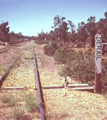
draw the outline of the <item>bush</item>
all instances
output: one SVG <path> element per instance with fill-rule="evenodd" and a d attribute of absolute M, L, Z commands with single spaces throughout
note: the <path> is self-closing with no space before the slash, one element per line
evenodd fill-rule
<path fill-rule="evenodd" d="M 102 79 L 101 79 L 104 84 L 107 84 L 107 60 L 105 59 L 103 59 L 102 62 Z"/>
<path fill-rule="evenodd" d="M 61 47 L 56 50 L 55 54 L 54 54 L 54 56 L 53 56 L 55 60 L 58 61 L 58 62 L 63 64 L 67 63 L 68 61 L 70 61 L 75 58 L 75 56 L 76 55 L 75 52 L 72 52 L 68 46 L 63 46 L 63 47 Z M 74 55 L 75 54 L 75 55 Z"/>
<path fill-rule="evenodd" d="M 39 45 L 46 44 L 48 44 L 49 41 L 45 40 L 36 40 L 35 43 Z"/>
<path fill-rule="evenodd" d="M 52 43 L 44 46 L 44 53 L 48 55 L 54 55 L 55 51 L 57 50 L 57 46 L 56 42 L 52 42 Z"/>
<path fill-rule="evenodd" d="M 80 51 L 81 52 L 77 53 L 75 59 L 73 61 L 69 62 L 66 64 L 65 65 L 61 70 L 59 73 L 61 76 L 68 76 L 72 78 L 74 78 L 78 80 L 81 80 L 81 82 L 91 84 L 95 76 L 95 65 L 94 61 L 91 54 L 91 56 L 87 55 L 89 54 L 85 55 Z"/>
<path fill-rule="evenodd" d="M 44 49 L 44 53 L 48 55 L 53 55 L 54 53 L 53 46 L 48 44 L 49 45 L 45 45 L 43 49 Z"/>

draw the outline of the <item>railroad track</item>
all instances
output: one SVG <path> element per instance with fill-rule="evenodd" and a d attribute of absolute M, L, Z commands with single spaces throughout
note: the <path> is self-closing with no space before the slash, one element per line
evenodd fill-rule
<path fill-rule="evenodd" d="M 41 85 L 39 75 L 37 63 L 35 51 L 35 47 L 33 50 L 34 58 L 34 70 L 35 76 L 37 87 L 38 88 L 34 88 L 32 89 L 37 90 L 38 100 L 39 98 L 40 104 L 39 102 L 40 106 L 40 112 L 41 120 L 45 120 L 46 119 L 44 113 L 46 113 L 44 103 L 43 94 Z M 6 71 L 2 77 L 0 79 L 0 88 L 3 90 L 26 90 L 32 87 L 29 86 L 29 88 L 25 86 L 23 87 L 9 87 L 1 88 L 2 85 L 4 81 L 8 75 L 9 71 L 14 65 L 15 63 L 22 54 L 21 52 L 18 56 Z M 26 48 L 25 49 L 26 51 Z"/>
<path fill-rule="evenodd" d="M 35 47 L 32 52 L 33 52 L 34 60 L 34 66 L 35 80 L 37 85 L 38 86 L 32 89 L 37 90 L 37 92 L 38 98 L 40 102 L 39 106 L 40 104 L 40 112 L 41 120 L 45 120 L 46 119 L 45 115 L 46 111 L 44 103 L 43 93 L 42 89 L 48 89 L 46 90 L 51 89 L 64 89 L 65 87 L 64 85 L 60 86 L 43 86 L 45 87 L 41 86 L 41 84 L 39 74 L 37 63 L 35 51 Z M 81 84 L 71 85 L 70 84 L 66 87 L 70 88 L 74 89 L 73 90 L 86 91 L 94 92 L 94 88 L 89 86 L 88 84 L 83 84 L 79 85 Z M 0 81 L 0 87 L 2 86 L 3 82 L 6 78 L 7 76 L 9 71 L 18 59 L 22 54 L 21 52 L 17 58 L 16 58 L 12 64 L 7 70 L 1 78 Z M 30 88 L 30 86 L 28 87 L 23 86 L 25 87 L 6 87 L 1 89 L 4 90 L 26 90 Z"/>
<path fill-rule="evenodd" d="M 7 51 L 8 49 L 9 51 L 9 47 L 5 47 L 5 48 L 0 49 L 0 54 Z"/>

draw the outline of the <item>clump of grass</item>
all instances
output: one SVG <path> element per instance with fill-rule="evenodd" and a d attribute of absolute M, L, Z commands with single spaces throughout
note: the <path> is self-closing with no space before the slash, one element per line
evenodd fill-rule
<path fill-rule="evenodd" d="M 19 55 L 16 55 L 12 56 L 12 59 L 16 59 L 18 56 Z"/>
<path fill-rule="evenodd" d="M 21 51 L 17 50 L 13 52 L 16 54 L 20 54 L 20 52 Z"/>
<path fill-rule="evenodd" d="M 37 98 L 32 95 L 34 94 L 30 93 L 27 95 L 25 95 L 26 106 L 28 111 L 31 112 L 33 112 L 39 110 L 39 102 Z"/>
<path fill-rule="evenodd" d="M 8 68 L 8 66 L 2 66 L 1 68 L 0 66 L 0 71 L 6 71 Z"/>
<path fill-rule="evenodd" d="M 22 61 L 18 61 L 14 64 L 18 67 L 22 64 L 24 64 L 24 62 Z"/>
<path fill-rule="evenodd" d="M 60 115 L 61 118 L 63 118 L 67 116 L 67 114 L 65 110 L 63 111 L 62 112 Z"/>
<path fill-rule="evenodd" d="M 13 95 L 4 95 L 2 99 L 3 103 L 8 103 L 9 106 L 14 106 L 16 102 L 16 101 Z"/>
<path fill-rule="evenodd" d="M 24 111 L 20 106 L 16 107 L 17 106 L 13 107 L 12 112 L 13 118 L 17 118 L 15 119 L 20 120 L 24 114 Z"/>
<path fill-rule="evenodd" d="M 30 58 L 26 56 L 23 58 L 26 60 L 30 60 Z"/>

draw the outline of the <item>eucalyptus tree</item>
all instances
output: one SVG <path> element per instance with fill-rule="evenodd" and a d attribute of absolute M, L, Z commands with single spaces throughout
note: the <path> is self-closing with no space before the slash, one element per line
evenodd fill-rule
<path fill-rule="evenodd" d="M 100 31 L 101 35 L 102 33 L 102 38 L 103 42 L 107 42 L 107 12 L 105 12 L 104 16 L 105 14 L 105 18 L 101 18 L 97 23 L 97 30 Z"/>
<path fill-rule="evenodd" d="M 75 30 L 76 26 L 71 22 L 73 21 L 68 20 L 68 28 L 71 29 L 71 32 L 69 32 L 68 37 L 69 37 L 69 41 L 70 41 L 74 42 L 76 39 L 76 34 Z"/>
<path fill-rule="evenodd" d="M 88 37 L 90 37 L 92 44 L 93 48 L 95 45 L 95 36 L 97 32 L 97 23 L 95 23 L 96 19 L 95 20 L 95 16 L 89 16 L 91 17 L 87 19 L 86 30 L 86 31 L 88 35 Z"/>
<path fill-rule="evenodd" d="M 11 27 L 8 27 L 8 22 L 2 22 L 0 25 L 0 40 L 3 42 L 8 42 L 10 40 L 9 37 L 9 28 Z"/>
<path fill-rule="evenodd" d="M 77 31 L 78 31 L 77 35 L 77 39 L 78 41 L 83 43 L 85 49 L 85 42 L 87 38 L 86 27 L 85 21 L 84 23 L 83 21 L 80 23 L 78 23 L 78 27 Z"/>
<path fill-rule="evenodd" d="M 67 33 L 68 29 L 67 24 L 65 21 L 65 17 L 61 17 L 58 15 L 54 17 L 54 26 L 51 28 L 54 28 L 55 33 L 57 31 L 58 40 L 61 42 L 63 42 L 67 41 Z"/>

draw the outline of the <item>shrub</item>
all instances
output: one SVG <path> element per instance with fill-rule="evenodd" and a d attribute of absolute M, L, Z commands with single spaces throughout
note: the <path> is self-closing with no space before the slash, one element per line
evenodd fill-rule
<path fill-rule="evenodd" d="M 102 62 L 102 79 L 101 79 L 104 84 L 107 84 L 107 60 L 105 59 L 103 59 Z"/>
<path fill-rule="evenodd" d="M 77 59 L 76 57 L 73 61 L 69 62 L 66 64 L 65 65 L 61 70 L 59 73 L 61 76 L 69 76 L 69 77 L 81 80 L 81 82 L 91 84 L 95 76 L 95 64 L 93 59 L 92 56 L 86 55 L 84 55 L 81 51 L 75 55 L 77 55 Z"/>
<path fill-rule="evenodd" d="M 54 55 L 55 51 L 58 49 L 57 45 L 55 41 L 52 41 L 51 44 L 45 45 L 43 49 L 44 49 L 44 53 L 48 55 Z"/>
<path fill-rule="evenodd" d="M 33 112 L 39 109 L 39 103 L 36 97 L 35 96 L 34 98 L 32 93 L 29 93 L 29 94 L 25 96 L 26 105 L 27 109 L 29 112 Z"/>
<path fill-rule="evenodd" d="M 35 43 L 39 45 L 46 44 L 48 44 L 49 41 L 45 40 L 36 40 Z"/>
<path fill-rule="evenodd" d="M 43 49 L 44 49 L 44 53 L 48 55 L 53 55 L 54 53 L 53 46 L 48 44 L 49 45 L 45 45 Z"/>
<path fill-rule="evenodd" d="M 68 63 L 66 62 L 70 61 L 75 58 L 76 53 L 71 51 L 69 47 L 68 46 L 64 46 L 59 48 L 58 48 L 55 53 L 53 57 L 54 57 L 55 60 L 63 64 Z M 74 54 L 75 54 L 75 55 L 74 56 Z"/>

